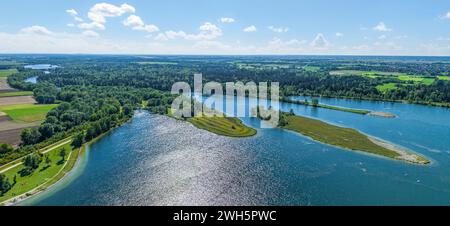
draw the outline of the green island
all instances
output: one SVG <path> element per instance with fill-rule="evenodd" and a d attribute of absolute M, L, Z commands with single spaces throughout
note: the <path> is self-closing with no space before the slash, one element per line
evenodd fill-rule
<path fill-rule="evenodd" d="M 194 117 L 186 120 L 192 124 L 196 127 L 219 135 L 231 137 L 248 137 L 256 135 L 257 131 L 255 129 L 245 126 L 240 119 L 232 117 Z"/>
<path fill-rule="evenodd" d="M 365 135 L 354 129 L 341 127 L 329 124 L 319 120 L 309 118 L 286 113 L 282 113 L 282 117 L 284 122 L 280 124 L 281 128 L 296 132 L 320 142 L 350 150 L 363 152 L 398 160 L 402 160 L 408 162 L 418 164 L 429 164 L 430 160 L 411 152 L 409 152 L 393 145 L 375 138 Z"/>
<path fill-rule="evenodd" d="M 357 109 L 348 108 L 333 106 L 322 104 L 319 103 L 317 99 L 314 99 L 310 102 L 306 100 L 302 101 L 303 100 L 293 100 L 288 98 L 284 98 L 283 97 L 282 102 L 309 106 L 329 109 L 339 111 L 364 115 L 378 116 L 380 117 L 393 118 L 398 117 L 395 115 L 390 113 L 382 112 L 376 112 L 367 110 Z"/>

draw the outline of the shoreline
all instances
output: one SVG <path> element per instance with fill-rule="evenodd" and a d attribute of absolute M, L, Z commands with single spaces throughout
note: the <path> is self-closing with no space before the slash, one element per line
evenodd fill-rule
<path fill-rule="evenodd" d="M 37 195 L 41 194 L 51 188 L 52 188 L 65 178 L 70 174 L 77 164 L 81 152 L 82 152 L 81 148 L 79 148 L 77 154 L 75 161 L 75 162 L 67 172 L 63 172 L 65 171 L 65 167 L 69 164 L 69 160 L 73 153 L 74 152 L 71 152 L 65 164 L 57 174 L 53 176 L 50 180 L 27 192 L 7 200 L 3 201 L 0 205 L 7 206 L 13 206 L 32 198 L 37 196 Z M 63 174 L 63 176 L 55 181 L 53 182 L 51 181 L 61 175 L 62 174 Z M 48 185 L 46 184 L 49 183 Z"/>
<path fill-rule="evenodd" d="M 366 135 L 367 136 L 369 140 L 378 145 L 390 150 L 397 152 L 400 156 L 395 158 L 396 159 L 416 164 L 423 165 L 431 164 L 432 162 L 431 160 L 427 160 L 422 156 L 418 154 L 392 143 L 380 139 L 372 136 Z"/>
<path fill-rule="evenodd" d="M 119 125 L 101 134 L 95 138 L 88 142 L 84 144 L 78 150 L 77 158 L 72 166 L 62 177 L 55 181 L 47 185 L 48 181 L 29 191 L 0 203 L 0 206 L 10 206 L 19 205 L 24 202 L 33 198 L 37 198 L 40 195 L 47 191 L 58 186 L 60 182 L 61 182 L 74 173 L 81 163 L 79 161 L 84 154 L 90 147 L 93 144 L 102 138 L 110 133 L 115 129 L 130 121 L 131 117 L 130 119 Z M 68 161 L 66 161 L 66 165 L 64 165 L 62 169 L 53 177 L 49 181 L 53 179 L 58 177 L 64 171 L 64 167 L 67 165 Z"/>

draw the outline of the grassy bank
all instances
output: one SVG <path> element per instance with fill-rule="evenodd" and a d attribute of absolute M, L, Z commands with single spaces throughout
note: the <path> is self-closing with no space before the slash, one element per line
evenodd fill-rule
<path fill-rule="evenodd" d="M 248 137 L 253 136 L 257 133 L 255 129 L 245 126 L 240 119 L 236 118 L 222 117 L 194 117 L 186 120 L 192 124 L 197 128 L 206 130 L 213 133 L 224 136 L 235 137 Z"/>
<path fill-rule="evenodd" d="M 300 133 L 317 141 L 350 150 L 359 151 L 382 156 L 394 159 L 401 160 L 421 164 L 427 164 L 431 162 L 418 155 L 394 148 L 388 148 L 379 142 L 375 143 L 367 136 L 356 130 L 349 128 L 345 128 L 333 125 L 317 120 L 300 116 L 286 115 L 287 121 L 287 125 L 283 126 L 282 128 Z"/>
<path fill-rule="evenodd" d="M 45 158 L 31 174 L 22 176 L 20 172 L 26 168 L 23 164 L 13 168 L 3 173 L 9 179 L 12 184 L 13 182 L 13 178 L 16 177 L 16 182 L 11 189 L 0 197 L 0 202 L 23 195 L 27 196 L 31 194 L 34 189 L 45 189 L 45 187 L 50 185 L 57 181 L 69 171 L 78 157 L 78 149 L 73 149 L 69 143 L 68 143 L 60 147 L 54 149 L 45 154 L 50 160 L 50 164 L 46 162 Z M 59 154 L 62 149 L 66 149 L 67 156 L 63 162 L 62 158 Z"/>

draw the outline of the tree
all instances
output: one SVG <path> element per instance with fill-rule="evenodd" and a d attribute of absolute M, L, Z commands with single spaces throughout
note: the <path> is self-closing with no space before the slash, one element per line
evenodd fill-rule
<path fill-rule="evenodd" d="M 72 143 L 72 146 L 76 148 L 78 148 L 82 146 L 85 141 L 85 135 L 82 133 L 80 133 L 76 135 Z"/>
<path fill-rule="evenodd" d="M 22 131 L 21 137 L 23 144 L 27 145 L 31 145 L 35 144 L 39 142 L 41 138 L 41 135 L 37 128 L 27 128 Z"/>
<path fill-rule="evenodd" d="M 50 167 L 52 162 L 48 155 L 45 155 L 45 164 L 44 168 L 46 168 Z"/>
<path fill-rule="evenodd" d="M 42 162 L 42 158 L 41 154 L 31 154 L 27 156 L 26 156 L 23 161 L 24 166 L 26 166 L 31 172 L 38 168 L 41 162 Z"/>
<path fill-rule="evenodd" d="M 11 145 L 2 143 L 1 145 L 0 143 L 0 154 L 3 154 L 8 153 L 13 151 L 14 149 Z"/>
<path fill-rule="evenodd" d="M 12 188 L 12 186 L 8 178 L 5 176 L 1 174 L 0 175 L 0 195 L 3 195 L 4 194 Z"/>
<path fill-rule="evenodd" d="M 59 156 L 63 159 L 60 161 L 64 162 L 65 161 L 66 153 L 66 149 L 64 148 L 62 148 L 59 153 Z"/>

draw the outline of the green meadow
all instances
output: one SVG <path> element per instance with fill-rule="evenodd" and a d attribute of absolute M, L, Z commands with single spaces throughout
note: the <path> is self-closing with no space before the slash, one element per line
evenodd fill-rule
<path fill-rule="evenodd" d="M 397 89 L 397 83 L 387 83 L 385 84 L 376 86 L 376 89 L 381 92 L 383 93 L 389 91 L 389 90 L 393 90 Z"/>
<path fill-rule="evenodd" d="M 13 119 L 14 121 L 19 122 L 24 122 L 26 123 L 40 121 L 44 120 L 47 113 L 54 108 L 58 106 L 57 104 L 45 105 L 23 104 L 21 105 L 0 106 L 0 111 L 5 113 Z"/>
<path fill-rule="evenodd" d="M 433 84 L 435 82 L 435 78 L 421 76 L 419 75 L 410 75 L 405 73 L 395 72 L 368 71 L 352 70 L 338 70 L 336 71 L 332 71 L 331 70 L 330 75 L 342 76 L 362 76 L 375 79 L 376 78 L 389 78 L 398 79 L 400 83 L 405 83 L 412 82 L 416 84 L 420 84 L 429 85 Z M 380 89 L 386 88 L 388 88 L 383 91 L 385 91 L 392 87 L 392 85 L 388 85 L 384 87 L 381 87 L 380 85 Z"/>
<path fill-rule="evenodd" d="M 302 68 L 306 71 L 311 72 L 317 72 L 321 70 L 321 68 L 316 66 L 305 66 Z"/>
<path fill-rule="evenodd" d="M 3 69 L 5 70 L 0 70 L 0 77 L 7 77 L 13 74 L 18 72 L 17 69 Z"/>

